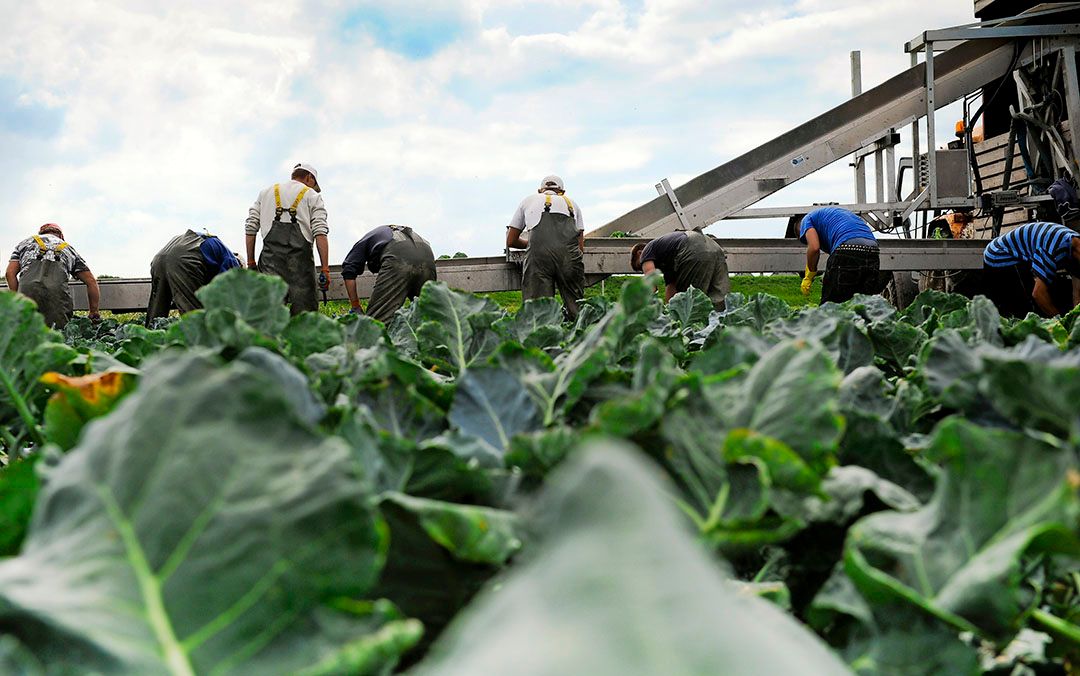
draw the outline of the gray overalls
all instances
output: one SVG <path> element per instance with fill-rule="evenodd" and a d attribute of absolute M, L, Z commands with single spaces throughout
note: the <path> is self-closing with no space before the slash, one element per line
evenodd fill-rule
<path fill-rule="evenodd" d="M 367 308 L 367 314 L 385 324 L 404 303 L 406 299 L 417 297 L 426 281 L 436 281 L 436 271 L 433 253 L 428 242 L 407 226 L 391 225 L 393 240 L 387 243 L 382 252 L 379 270 Z"/>
<path fill-rule="evenodd" d="M 73 303 L 69 288 L 69 276 L 59 259 L 59 254 L 70 245 L 66 242 L 46 244 L 40 236 L 33 236 L 39 248 L 37 257 L 19 274 L 19 291 L 36 303 L 38 309 L 44 316 L 46 325 L 60 330 L 67 324 L 73 314 Z"/>
<path fill-rule="evenodd" d="M 584 286 L 585 278 L 582 252 L 578 244 L 579 233 L 577 229 L 573 204 L 568 197 L 561 196 L 566 202 L 570 215 L 551 213 L 552 195 L 547 193 L 544 210 L 537 225 L 529 232 L 527 249 L 523 269 L 522 293 L 523 301 L 543 297 L 554 297 L 557 289 L 562 298 L 565 310 L 570 319 L 575 319 L 578 313 L 578 300 L 584 296 Z"/>
<path fill-rule="evenodd" d="M 181 314 L 203 307 L 195 292 L 208 282 L 208 273 L 206 264 L 200 248 L 205 238 L 201 234 L 190 230 L 173 238 L 153 259 L 151 265 L 151 290 L 146 319 L 147 325 L 156 317 L 167 316 L 174 303 Z"/>
<path fill-rule="evenodd" d="M 318 311 L 312 244 L 305 239 L 297 222 L 297 207 L 308 190 L 307 186 L 301 190 L 288 210 L 282 209 L 279 184 L 275 184 L 274 189 L 276 204 L 275 216 L 269 232 L 264 239 L 258 266 L 260 272 L 279 276 L 289 284 L 285 300 L 290 306 L 290 314 L 295 315 L 305 311 Z M 290 216 L 290 222 L 284 222 L 280 219 L 286 210 Z"/>

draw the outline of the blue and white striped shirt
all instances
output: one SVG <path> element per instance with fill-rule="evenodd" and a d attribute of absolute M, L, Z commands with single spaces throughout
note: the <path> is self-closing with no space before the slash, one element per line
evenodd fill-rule
<path fill-rule="evenodd" d="M 1080 237 L 1080 233 L 1059 224 L 1043 222 L 1035 222 L 1019 226 L 1011 231 L 992 240 L 984 252 L 984 263 L 991 267 L 1005 267 L 1023 262 L 1031 264 L 1032 274 L 1047 283 L 1051 283 L 1057 271 L 1069 259 L 1072 237 Z"/>

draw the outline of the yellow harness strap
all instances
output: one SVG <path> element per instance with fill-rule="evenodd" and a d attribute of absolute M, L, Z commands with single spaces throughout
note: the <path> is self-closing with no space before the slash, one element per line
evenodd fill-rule
<path fill-rule="evenodd" d="M 572 202 L 567 196 L 563 195 L 562 196 L 567 206 L 570 216 L 574 218 L 574 207 Z M 549 194 L 545 194 L 545 211 L 549 212 L 552 205 L 552 196 Z"/>
<path fill-rule="evenodd" d="M 280 192 L 280 188 L 279 184 L 274 184 L 274 192 L 276 207 L 277 211 L 282 209 L 281 204 Z"/>
<path fill-rule="evenodd" d="M 298 194 L 296 198 L 293 203 L 289 209 L 290 213 L 295 213 L 296 210 L 302 199 L 310 188 L 304 187 Z M 279 205 L 280 207 L 280 200 Z"/>
<path fill-rule="evenodd" d="M 42 253 L 50 251 L 48 246 L 40 236 L 34 234 L 33 238 L 40 249 Z M 53 250 L 57 252 L 61 252 L 69 246 L 69 242 L 63 241 L 56 245 Z"/>

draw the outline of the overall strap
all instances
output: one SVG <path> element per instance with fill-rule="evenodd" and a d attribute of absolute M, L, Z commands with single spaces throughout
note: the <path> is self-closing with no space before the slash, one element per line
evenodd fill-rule
<path fill-rule="evenodd" d="M 567 206 L 570 216 L 574 218 L 574 207 L 572 201 L 567 196 L 563 195 L 562 196 Z M 544 212 L 550 212 L 552 204 L 552 198 L 551 194 L 545 194 L 545 203 Z"/>
<path fill-rule="evenodd" d="M 303 198 L 310 188 L 304 187 L 298 194 L 294 201 L 290 207 L 289 212 L 295 223 L 295 219 L 297 208 Z"/>
<path fill-rule="evenodd" d="M 281 204 L 280 187 L 279 183 L 274 185 L 275 209 L 275 220 L 281 221 L 279 220 L 283 212 L 283 209 Z"/>
<path fill-rule="evenodd" d="M 41 253 L 49 252 L 50 248 L 39 235 L 34 235 L 33 238 L 39 248 Z M 68 242 L 62 241 L 51 249 L 56 252 L 61 252 L 69 246 Z"/>

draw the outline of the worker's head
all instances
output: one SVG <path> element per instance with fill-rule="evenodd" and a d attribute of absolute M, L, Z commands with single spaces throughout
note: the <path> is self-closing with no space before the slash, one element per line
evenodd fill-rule
<path fill-rule="evenodd" d="M 542 193 L 548 191 L 553 191 L 559 194 L 565 193 L 563 180 L 558 176 L 554 175 L 550 175 L 543 178 L 538 189 L 538 193 Z"/>
<path fill-rule="evenodd" d="M 318 192 L 322 192 L 317 180 L 317 172 L 311 165 L 303 163 L 299 163 L 294 166 L 291 178 L 304 184 Z"/>
<path fill-rule="evenodd" d="M 641 272 L 642 268 L 641 259 L 642 253 L 646 245 L 645 243 L 636 243 L 631 251 L 631 266 L 634 271 Z"/>
<path fill-rule="evenodd" d="M 60 239 L 64 239 L 63 233 L 60 227 L 54 223 L 46 223 L 40 227 L 38 233 L 39 235 L 50 234 L 60 238 Z"/>

